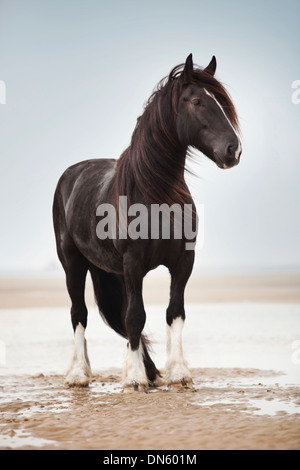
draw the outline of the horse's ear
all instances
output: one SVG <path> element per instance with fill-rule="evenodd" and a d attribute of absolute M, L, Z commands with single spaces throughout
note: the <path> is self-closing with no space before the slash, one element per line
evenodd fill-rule
<path fill-rule="evenodd" d="M 216 70 L 217 64 L 215 56 L 213 56 L 209 64 L 203 71 L 213 76 L 214 76 Z"/>
<path fill-rule="evenodd" d="M 184 82 L 187 82 L 191 80 L 193 71 L 193 63 L 192 54 L 189 54 L 189 55 L 186 60 L 184 68 L 181 76 Z"/>

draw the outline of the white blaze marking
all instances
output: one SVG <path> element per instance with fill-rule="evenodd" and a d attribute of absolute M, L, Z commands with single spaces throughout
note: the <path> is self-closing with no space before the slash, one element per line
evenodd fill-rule
<path fill-rule="evenodd" d="M 238 147 L 235 153 L 235 158 L 238 160 L 241 150 L 241 143 L 238 135 L 237 134 L 237 133 L 229 119 L 224 110 L 213 94 L 212 94 L 207 90 L 204 88 L 205 93 L 213 99 L 222 111 L 227 120 L 236 136 L 238 140 Z M 225 164 L 224 167 L 225 169 Z"/>

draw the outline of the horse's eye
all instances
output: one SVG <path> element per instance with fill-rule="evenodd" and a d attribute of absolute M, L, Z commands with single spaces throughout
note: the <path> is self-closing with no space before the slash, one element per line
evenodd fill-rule
<path fill-rule="evenodd" d="M 199 99 L 193 99 L 192 102 L 195 106 L 199 106 L 201 103 Z"/>

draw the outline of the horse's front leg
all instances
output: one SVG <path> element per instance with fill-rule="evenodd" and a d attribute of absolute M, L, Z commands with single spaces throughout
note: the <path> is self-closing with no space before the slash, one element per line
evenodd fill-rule
<path fill-rule="evenodd" d="M 129 255 L 124 257 L 124 278 L 126 290 L 127 302 L 127 307 L 125 315 L 125 326 L 128 339 L 128 343 L 127 356 L 124 364 L 122 381 L 125 392 L 129 389 L 147 391 L 148 380 L 144 363 L 144 352 L 141 335 L 146 319 L 142 295 L 142 287 L 143 275 L 138 260 Z"/>
<path fill-rule="evenodd" d="M 185 386 L 192 383 L 192 376 L 183 355 L 182 334 L 185 320 L 184 299 L 184 292 L 186 284 L 190 276 L 192 270 L 194 259 L 194 253 L 192 252 L 186 252 L 181 261 L 177 264 L 175 269 L 171 270 L 171 289 L 170 300 L 167 312 L 167 360 L 165 372 L 166 376 L 166 381 L 168 385 L 175 384 L 180 384 Z"/>

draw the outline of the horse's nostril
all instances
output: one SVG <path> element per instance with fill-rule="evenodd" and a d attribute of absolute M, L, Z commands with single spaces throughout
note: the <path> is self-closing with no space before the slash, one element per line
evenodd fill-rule
<path fill-rule="evenodd" d="M 230 157 L 231 156 L 234 154 L 234 147 L 233 145 L 229 145 L 227 149 L 227 153 Z"/>

